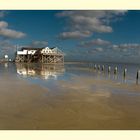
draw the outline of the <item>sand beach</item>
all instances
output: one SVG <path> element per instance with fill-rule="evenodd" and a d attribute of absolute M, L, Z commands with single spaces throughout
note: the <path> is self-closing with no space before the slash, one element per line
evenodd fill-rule
<path fill-rule="evenodd" d="M 11 69 L 9 65 L 8 68 L 3 68 L 3 73 L 1 70 L 0 81 L 0 129 L 3 130 L 97 130 L 101 130 L 134 129 L 140 129 L 140 113 L 139 109 L 140 103 L 140 86 L 135 84 L 123 84 L 111 80 L 107 80 L 96 78 L 82 74 L 79 75 L 71 73 L 71 77 L 69 79 L 65 78 L 57 79 L 45 80 L 46 83 L 50 83 L 45 86 L 42 84 L 37 84 L 37 82 L 31 82 L 30 77 L 28 76 L 25 78 L 16 73 L 12 74 L 6 69 Z M 35 75 L 34 80 L 38 79 Z M 68 73 L 66 68 L 65 73 Z M 1 65 L 2 70 L 3 65 Z"/>

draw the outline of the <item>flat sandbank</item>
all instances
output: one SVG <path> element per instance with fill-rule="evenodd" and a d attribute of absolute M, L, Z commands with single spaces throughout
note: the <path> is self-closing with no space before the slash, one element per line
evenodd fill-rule
<path fill-rule="evenodd" d="M 56 83 L 58 85 L 53 89 L 39 86 L 28 82 L 20 78 L 6 74 L 0 77 L 0 129 L 9 130 L 30 130 L 40 130 L 44 129 L 47 130 L 63 130 L 88 129 L 86 130 L 93 129 L 91 130 L 98 129 L 140 129 L 140 85 L 129 85 L 121 84 L 109 81 L 100 80 L 96 80 L 92 78 L 81 76 L 77 76 L 73 77 L 70 81 L 60 80 Z"/>

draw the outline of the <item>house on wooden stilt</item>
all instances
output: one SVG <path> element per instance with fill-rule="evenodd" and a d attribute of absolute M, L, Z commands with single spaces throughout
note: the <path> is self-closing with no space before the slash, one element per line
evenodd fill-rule
<path fill-rule="evenodd" d="M 26 63 L 37 62 L 51 64 L 58 64 L 62 63 L 63 65 L 64 61 L 64 53 L 59 49 L 57 47 L 53 48 L 46 47 L 44 48 L 23 48 L 19 51 L 16 52 L 16 57 L 15 62 L 22 62 Z"/>

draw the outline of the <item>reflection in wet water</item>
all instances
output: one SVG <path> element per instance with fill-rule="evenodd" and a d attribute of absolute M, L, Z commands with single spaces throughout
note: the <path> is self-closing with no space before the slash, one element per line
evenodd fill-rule
<path fill-rule="evenodd" d="M 63 66 L 57 65 L 27 64 L 1 63 L 0 68 L 0 129 L 60 129 L 129 129 L 140 129 L 140 113 L 139 109 L 140 103 L 140 86 L 135 84 L 135 77 L 134 73 L 136 68 L 130 67 L 126 77 L 122 77 L 122 72 L 124 71 L 119 70 L 116 78 L 112 70 L 109 74 L 106 68 L 106 72 L 90 69 L 84 65 L 67 65 Z M 128 84 L 129 80 L 133 84 Z M 134 76 L 134 79 L 129 79 Z"/>
<path fill-rule="evenodd" d="M 38 77 L 37 76 L 44 79 L 57 79 L 57 76 L 62 75 L 65 71 L 65 69 L 63 65 L 53 65 L 37 64 L 24 64 L 18 63 L 16 64 L 17 74 L 19 74 L 20 75 L 29 77 L 30 76 L 34 76 Z"/>
<path fill-rule="evenodd" d="M 4 67 L 7 68 L 8 68 L 8 63 L 4 63 Z"/>

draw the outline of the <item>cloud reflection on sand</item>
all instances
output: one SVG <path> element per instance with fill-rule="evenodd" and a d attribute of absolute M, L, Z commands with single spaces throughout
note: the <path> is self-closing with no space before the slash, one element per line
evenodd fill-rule
<path fill-rule="evenodd" d="M 88 70 L 72 69 L 65 67 L 56 67 L 44 65 L 24 64 L 17 64 L 15 70 L 15 65 L 9 64 L 8 68 L 5 68 L 3 64 L 1 64 L 1 68 L 0 93 L 0 129 L 51 129 L 55 130 L 78 129 L 119 129 L 140 129 L 140 113 L 139 109 L 140 103 L 140 86 L 132 84 L 132 85 L 118 83 L 114 81 L 100 78 L 103 75 L 97 76 Z M 43 87 L 40 83 L 43 81 L 45 83 Z M 21 76 L 16 76 L 18 75 L 13 72 L 18 72 Z M 52 74 L 56 74 L 57 80 L 55 78 Z M 47 75 L 47 80 L 43 77 Z M 35 83 L 34 81 L 39 81 Z"/>

